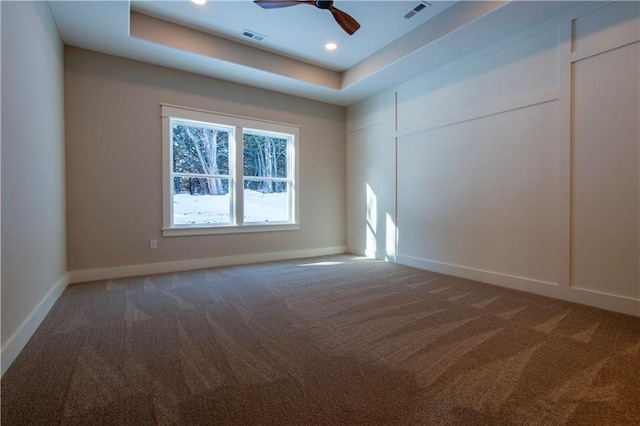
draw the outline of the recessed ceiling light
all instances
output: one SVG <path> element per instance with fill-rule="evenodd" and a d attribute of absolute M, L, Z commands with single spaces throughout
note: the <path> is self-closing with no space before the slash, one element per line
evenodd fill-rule
<path fill-rule="evenodd" d="M 325 48 L 328 50 L 333 50 L 337 49 L 338 46 L 337 43 L 333 42 L 329 42 L 325 44 Z"/>
<path fill-rule="evenodd" d="M 205 4 L 207 0 L 192 0 L 192 2 L 198 5 L 203 5 Z"/>

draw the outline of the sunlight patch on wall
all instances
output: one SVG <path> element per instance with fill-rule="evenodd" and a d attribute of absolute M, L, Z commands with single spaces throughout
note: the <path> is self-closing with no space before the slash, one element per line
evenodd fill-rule
<path fill-rule="evenodd" d="M 375 257 L 377 249 L 377 199 L 376 195 L 369 185 L 370 184 L 366 184 L 366 236 L 365 255 L 368 257 Z"/>
<path fill-rule="evenodd" d="M 396 253 L 396 239 L 397 231 L 396 226 L 393 219 L 388 212 L 386 215 L 386 258 L 394 257 Z"/>

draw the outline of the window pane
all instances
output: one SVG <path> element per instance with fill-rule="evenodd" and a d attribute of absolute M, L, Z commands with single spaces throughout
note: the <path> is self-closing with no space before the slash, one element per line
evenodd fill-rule
<path fill-rule="evenodd" d="M 221 175 L 229 175 L 229 132 L 225 131 L 181 123 L 173 123 L 172 128 L 173 158 L 174 172 L 183 173 L 191 173 Z"/>
<path fill-rule="evenodd" d="M 257 180 L 246 180 L 244 183 L 244 222 L 276 222 L 289 221 L 288 187 L 286 182 L 259 181 Z"/>
<path fill-rule="evenodd" d="M 287 178 L 287 153 L 288 139 L 254 134 L 244 134 L 243 139 L 243 176 L 260 177 L 272 177 Z"/>
<path fill-rule="evenodd" d="M 177 225 L 198 224 L 220 224 L 229 223 L 229 179 L 223 179 L 191 178 L 182 178 L 178 177 L 174 179 L 173 214 L 173 223 Z"/>

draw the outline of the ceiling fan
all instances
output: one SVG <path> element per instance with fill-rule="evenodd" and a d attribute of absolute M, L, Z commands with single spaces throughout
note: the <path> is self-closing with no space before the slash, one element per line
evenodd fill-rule
<path fill-rule="evenodd" d="M 338 24 L 342 27 L 342 29 L 350 35 L 352 35 L 360 28 L 360 24 L 351 16 L 339 9 L 333 6 L 334 1 L 293 0 L 285 1 L 277 0 L 256 0 L 253 2 L 265 9 L 271 9 L 288 7 L 303 4 L 312 5 L 319 9 L 329 10 Z"/>

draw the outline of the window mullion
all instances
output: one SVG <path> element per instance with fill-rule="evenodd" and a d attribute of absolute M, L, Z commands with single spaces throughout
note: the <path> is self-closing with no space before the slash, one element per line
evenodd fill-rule
<path fill-rule="evenodd" d="M 243 176 L 244 181 L 245 180 L 254 181 L 263 181 L 284 182 L 288 182 L 291 180 L 288 178 L 268 177 L 260 176 Z"/>
<path fill-rule="evenodd" d="M 227 179 L 231 176 L 227 175 L 219 175 L 199 173 L 174 172 L 172 172 L 173 177 L 179 177 L 190 178 L 201 179 L 205 178 L 212 179 Z"/>
<path fill-rule="evenodd" d="M 232 213 L 234 216 L 236 225 L 244 225 L 244 199 L 243 160 L 243 127 L 236 127 L 235 136 L 235 141 L 234 148 L 235 156 L 233 160 L 233 170 L 230 174 L 233 176 L 234 190 L 233 196 L 231 198 L 233 204 L 232 207 Z"/>

